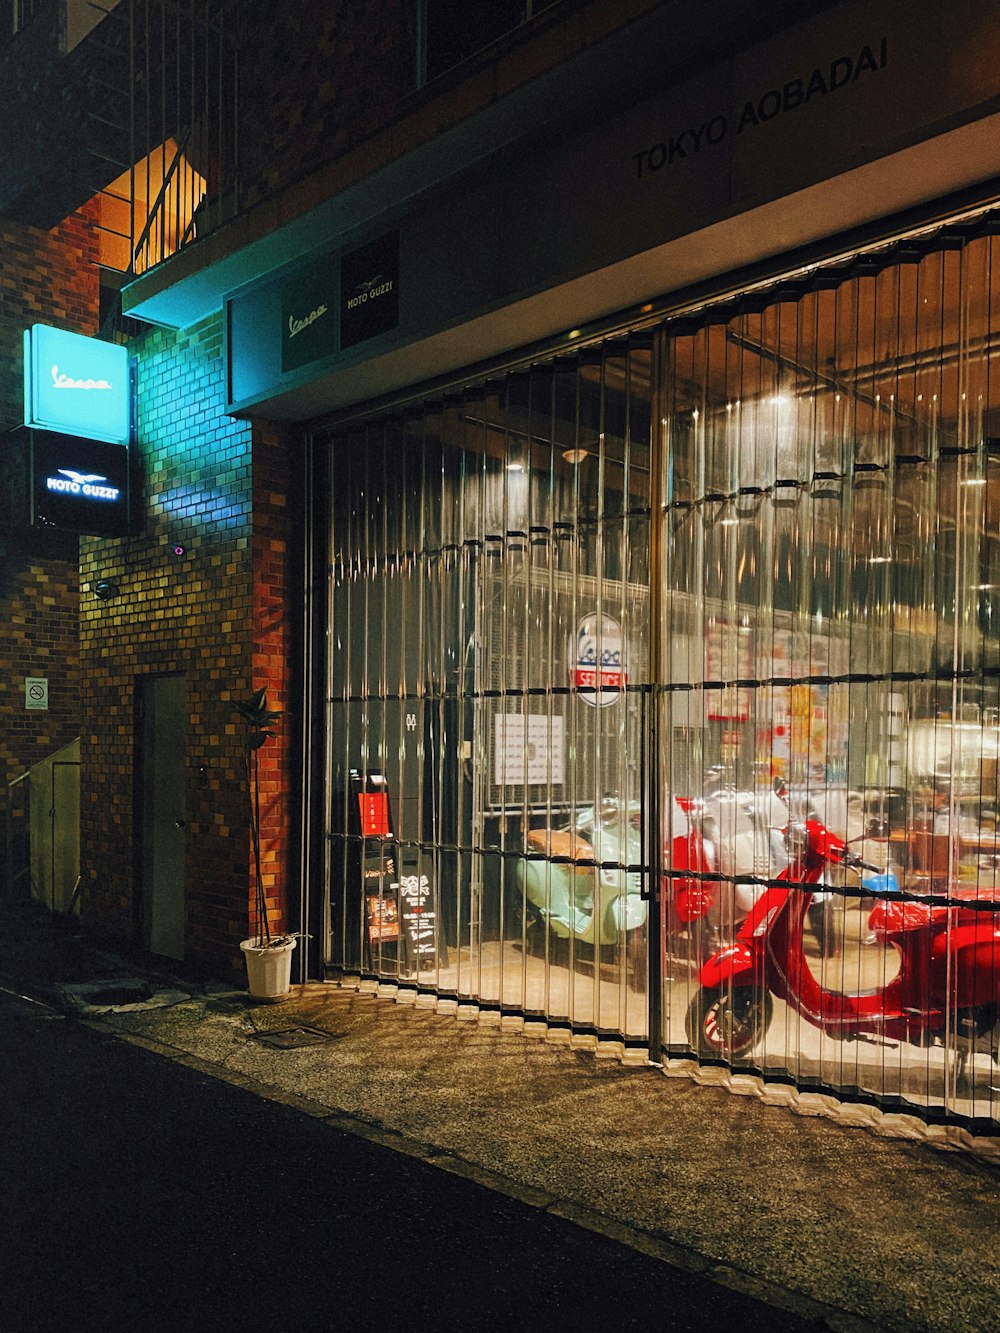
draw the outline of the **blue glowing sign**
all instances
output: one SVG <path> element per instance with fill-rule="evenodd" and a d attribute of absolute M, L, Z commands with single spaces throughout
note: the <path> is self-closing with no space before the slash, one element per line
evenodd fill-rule
<path fill-rule="evenodd" d="M 118 444 L 128 444 L 130 439 L 129 356 L 125 347 L 37 323 L 24 333 L 24 418 L 27 426 Z"/>

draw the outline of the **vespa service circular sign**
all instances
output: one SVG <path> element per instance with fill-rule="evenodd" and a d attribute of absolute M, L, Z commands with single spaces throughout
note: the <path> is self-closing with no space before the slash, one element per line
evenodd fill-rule
<path fill-rule="evenodd" d="M 570 653 L 570 682 L 584 702 L 594 707 L 607 707 L 617 702 L 627 681 L 624 642 L 621 627 L 617 621 L 606 615 L 594 613 L 581 620 Z"/>

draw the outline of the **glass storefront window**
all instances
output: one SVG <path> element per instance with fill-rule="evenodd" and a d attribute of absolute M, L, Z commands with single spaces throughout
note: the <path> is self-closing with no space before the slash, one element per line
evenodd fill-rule
<path fill-rule="evenodd" d="M 345 968 L 582 1030 L 645 1040 L 646 913 L 642 811 L 642 682 L 647 658 L 651 345 L 638 337 L 480 386 L 407 416 L 367 426 L 332 444 L 330 741 L 331 853 L 330 963 Z M 389 818 L 367 835 L 358 813 L 375 793 L 385 800 Z"/>
<path fill-rule="evenodd" d="M 1000 394 L 994 349 L 1000 340 L 1000 244 L 987 221 L 899 246 L 487 382 L 352 429 L 330 440 L 328 964 L 333 968 L 641 1047 L 673 1060 L 700 1059 L 933 1116 L 996 1121 L 1000 865 Z"/>

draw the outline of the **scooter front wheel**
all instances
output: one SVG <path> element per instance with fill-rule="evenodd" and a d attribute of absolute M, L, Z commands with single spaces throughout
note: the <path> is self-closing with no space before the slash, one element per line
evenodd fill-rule
<path fill-rule="evenodd" d="M 701 988 L 690 1005 L 686 1020 L 686 1030 L 689 1042 L 699 1055 L 734 1060 L 748 1055 L 763 1037 L 771 1021 L 773 1010 L 771 994 L 750 986 Z"/>

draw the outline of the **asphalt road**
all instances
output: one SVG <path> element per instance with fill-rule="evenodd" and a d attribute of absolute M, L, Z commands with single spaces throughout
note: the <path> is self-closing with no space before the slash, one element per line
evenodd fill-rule
<path fill-rule="evenodd" d="M 202 1333 L 230 1330 L 483 1330 L 699 1329 L 794 1330 L 812 1325 L 479 1186 L 74 1023 L 43 1006 L 0 990 L 0 1327 L 7 1333 L 173 1330 Z"/>

